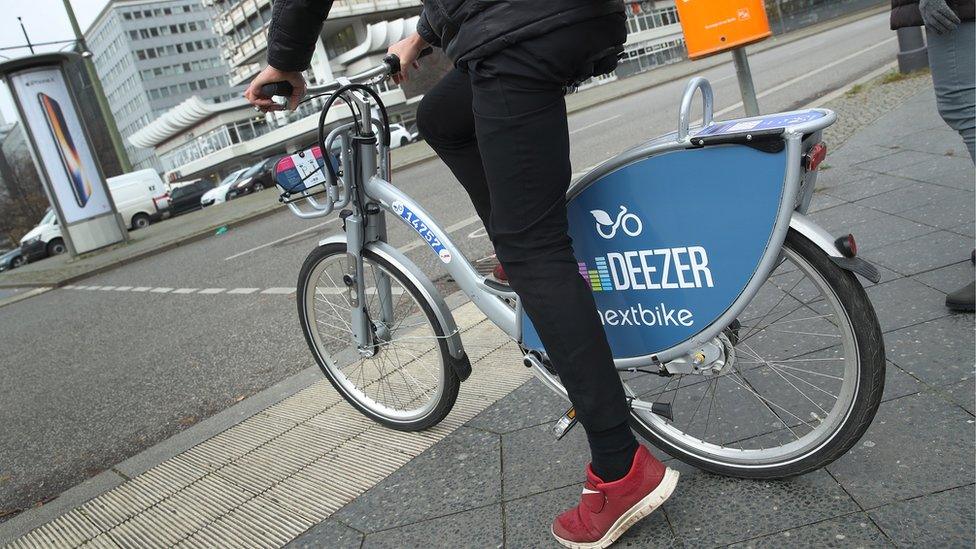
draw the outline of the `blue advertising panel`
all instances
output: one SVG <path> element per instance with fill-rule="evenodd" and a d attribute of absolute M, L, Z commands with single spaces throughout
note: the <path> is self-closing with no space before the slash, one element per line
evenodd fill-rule
<path fill-rule="evenodd" d="M 663 153 L 621 168 L 596 181 L 568 204 L 570 231 L 581 275 L 591 287 L 605 331 L 617 359 L 658 353 L 683 342 L 714 322 L 739 296 L 753 276 L 772 234 L 783 193 L 787 152 L 769 153 L 738 145 L 725 145 Z M 533 350 L 543 347 L 528 318 L 524 318 L 523 345 Z"/>

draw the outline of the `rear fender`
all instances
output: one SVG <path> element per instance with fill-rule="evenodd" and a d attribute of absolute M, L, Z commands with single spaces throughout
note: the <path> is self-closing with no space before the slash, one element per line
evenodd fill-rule
<path fill-rule="evenodd" d="M 880 282 L 880 273 L 876 267 L 860 257 L 845 257 L 835 245 L 836 238 L 805 215 L 798 212 L 793 212 L 790 221 L 790 228 L 797 231 L 824 251 L 836 265 L 843 269 L 860 275 L 874 283 Z"/>

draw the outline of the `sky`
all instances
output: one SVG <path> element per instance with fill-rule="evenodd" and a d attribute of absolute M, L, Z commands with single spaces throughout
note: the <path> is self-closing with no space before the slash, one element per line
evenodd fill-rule
<path fill-rule="evenodd" d="M 63 0 L 0 0 L 0 48 L 22 46 L 26 43 L 17 18 L 21 17 L 32 43 L 62 40 L 69 40 L 74 38 L 65 10 Z M 107 0 L 70 0 L 82 31 L 86 30 L 107 2 Z M 0 111 L 7 122 L 16 120 L 15 111 L 8 92 L 3 84 L 0 84 Z M 27 48 L 10 50 L 0 50 L 0 61 L 30 54 Z M 63 44 L 58 46 L 37 47 L 37 53 L 53 51 L 70 44 Z"/>

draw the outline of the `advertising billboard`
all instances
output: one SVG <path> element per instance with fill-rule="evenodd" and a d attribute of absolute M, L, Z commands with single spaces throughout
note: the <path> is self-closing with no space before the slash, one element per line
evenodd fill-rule
<path fill-rule="evenodd" d="M 95 160 L 60 67 L 46 67 L 10 74 L 9 81 L 20 105 L 24 124 L 28 127 L 36 146 L 37 159 L 45 171 L 62 214 L 64 223 L 69 224 L 112 213 L 112 206 Z"/>

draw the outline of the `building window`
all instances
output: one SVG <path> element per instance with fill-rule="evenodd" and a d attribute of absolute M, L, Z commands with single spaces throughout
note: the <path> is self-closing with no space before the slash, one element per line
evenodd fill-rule
<path fill-rule="evenodd" d="M 355 47 L 358 43 L 353 26 L 348 26 L 337 33 L 326 39 L 325 48 L 330 59 L 333 58 Z"/>
<path fill-rule="evenodd" d="M 663 26 L 675 24 L 679 22 L 676 8 L 672 6 L 656 9 L 655 10 L 653 1 L 644 0 L 628 4 L 627 25 L 629 33 L 635 33 Z"/>

